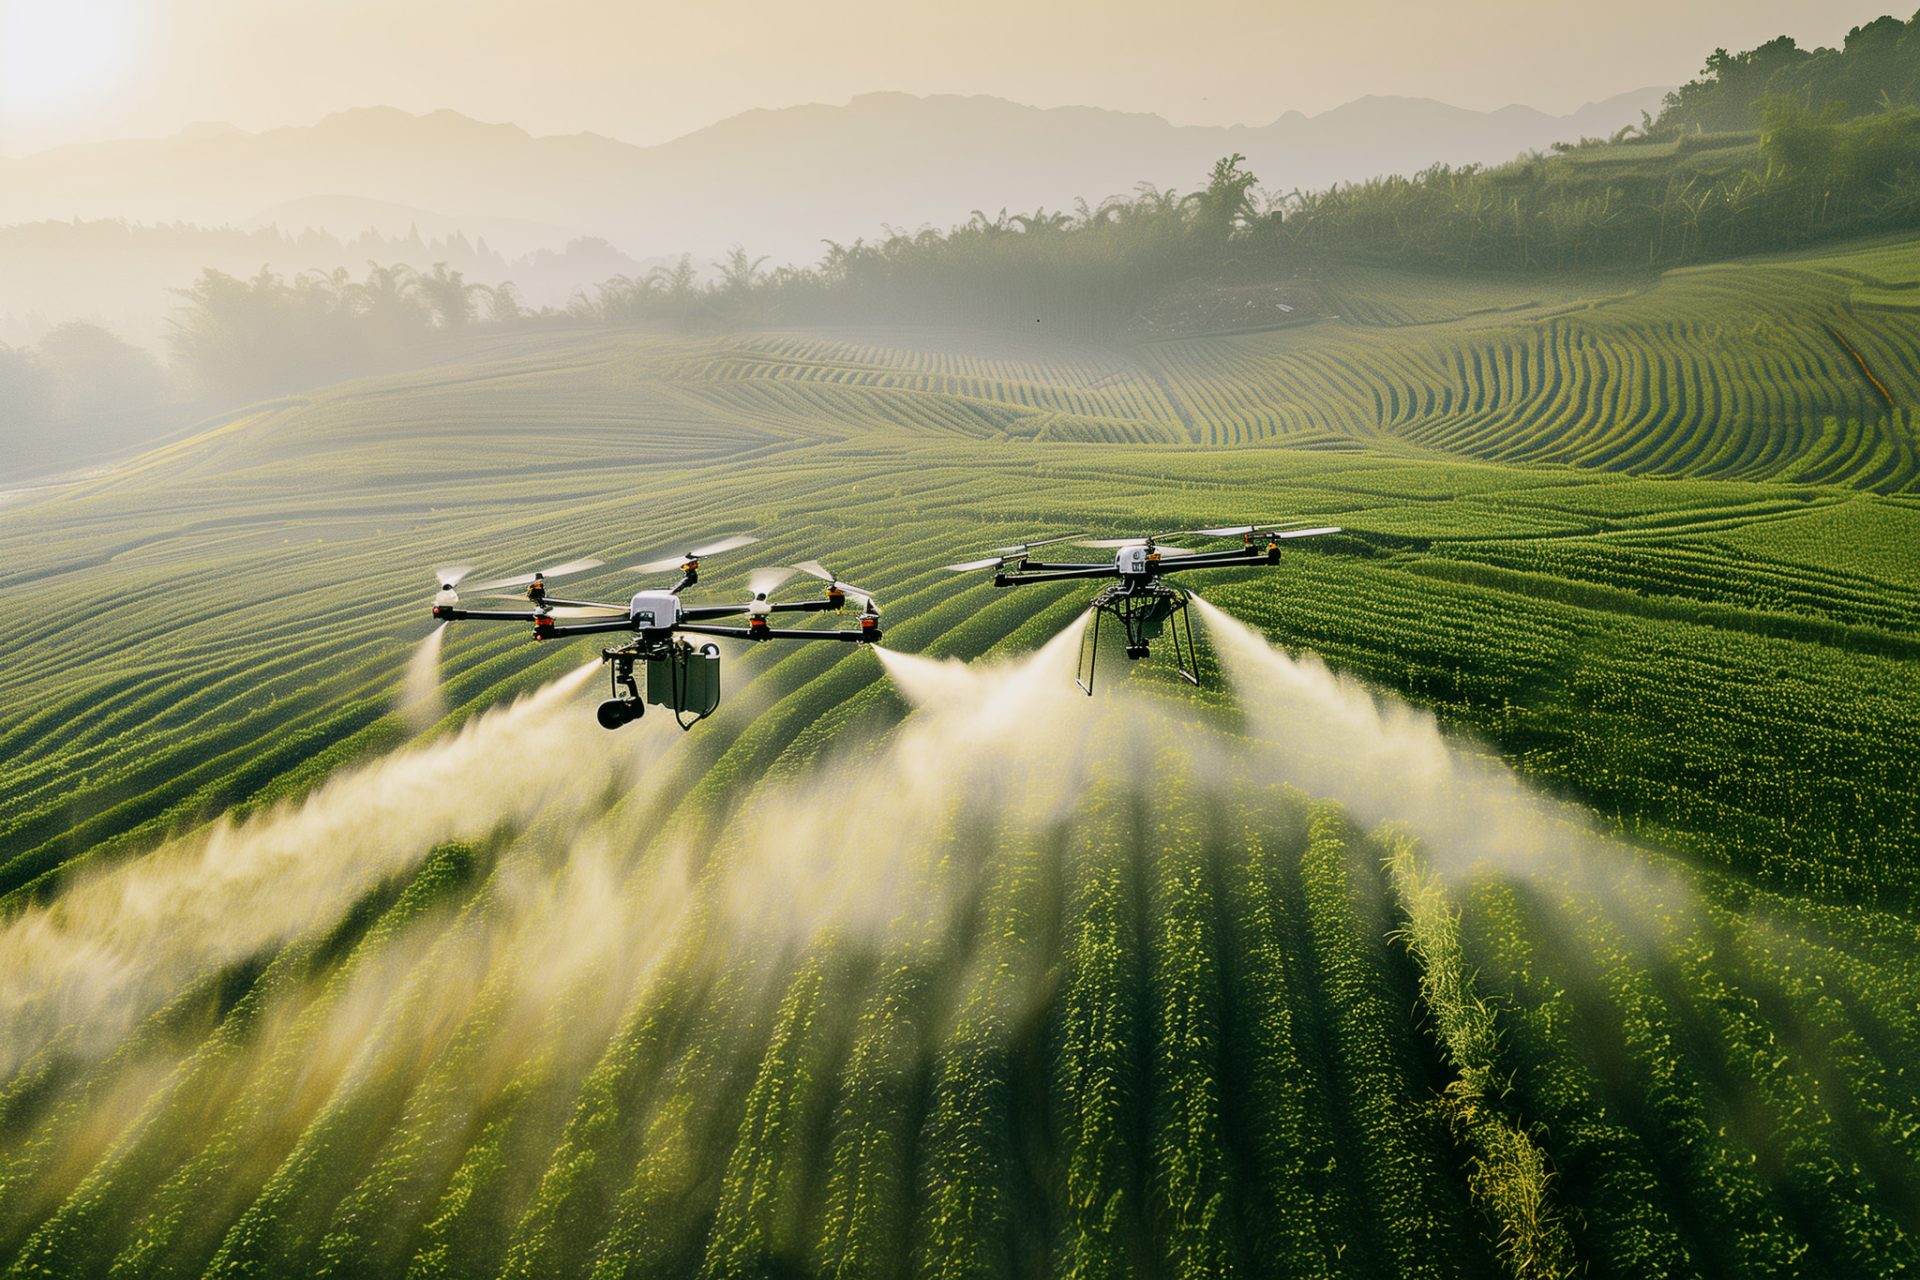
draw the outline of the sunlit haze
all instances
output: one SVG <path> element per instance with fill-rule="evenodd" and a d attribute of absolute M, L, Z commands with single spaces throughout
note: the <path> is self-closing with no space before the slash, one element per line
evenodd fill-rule
<path fill-rule="evenodd" d="M 224 121 L 249 130 L 311 122 L 332 110 L 384 103 L 420 112 L 443 107 L 545 133 L 592 131 L 639 143 L 661 141 L 747 109 L 844 100 L 873 90 L 994 94 L 1041 106 L 1081 104 L 1156 113 L 1182 124 L 1266 123 L 1286 110 L 1319 111 L 1370 93 L 1424 96 L 1482 110 L 1517 101 L 1558 113 L 1625 90 L 1683 82 L 1713 46 L 1747 47 L 1785 31 L 1806 44 L 1832 44 L 1886 8 L 1875 0 L 1706 0 L 1682 5 L 1636 0 L 1605 6 L 1508 0 L 1416 5 L 1390 0 L 1271 4 L 1206 0 L 1176 6 L 1132 0 L 1038 4 L 998 0 L 962 7 L 833 0 L 804 4 L 751 0 L 725 5 L 502 0 L 337 0 L 322 4 L 216 0 L 0 0 L 0 153 L 16 155 L 63 143 L 170 133 L 196 121 Z"/>

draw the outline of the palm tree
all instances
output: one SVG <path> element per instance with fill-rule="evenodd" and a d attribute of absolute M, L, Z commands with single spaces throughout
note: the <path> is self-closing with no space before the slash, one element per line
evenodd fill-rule
<path fill-rule="evenodd" d="M 442 328 L 451 331 L 462 330 L 475 316 L 475 295 L 489 292 L 484 285 L 466 283 L 460 271 L 450 270 L 446 262 L 438 262 L 427 274 L 415 276 L 414 287 Z"/>
<path fill-rule="evenodd" d="M 395 330 L 416 327 L 424 322 L 426 315 L 417 287 L 417 274 L 408 264 L 400 263 L 384 267 L 369 260 L 366 278 L 353 287 L 352 306 L 377 329 Z"/>
<path fill-rule="evenodd" d="M 655 268 L 647 277 L 647 283 L 665 293 L 681 327 L 685 328 L 691 325 L 698 297 L 698 277 L 689 254 L 683 254 L 674 264 Z"/>
<path fill-rule="evenodd" d="M 525 315 L 525 310 L 519 298 L 516 286 L 510 281 L 503 281 L 498 285 L 485 291 L 488 307 L 488 318 L 491 323 L 503 325 L 512 323 Z M 474 286 L 484 290 L 486 286 Z"/>
<path fill-rule="evenodd" d="M 752 292 L 763 276 L 761 266 L 769 259 L 765 256 L 750 258 L 742 245 L 735 244 L 725 259 L 711 264 L 721 273 L 720 288 L 721 292 L 736 299 L 741 298 Z"/>
<path fill-rule="evenodd" d="M 677 301 L 684 301 L 694 293 L 697 287 L 697 274 L 691 262 L 691 254 L 684 254 L 671 266 L 656 266 L 647 276 L 648 284 L 658 288 Z"/>

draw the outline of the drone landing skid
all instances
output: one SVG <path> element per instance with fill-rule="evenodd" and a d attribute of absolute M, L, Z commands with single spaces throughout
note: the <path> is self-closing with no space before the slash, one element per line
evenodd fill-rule
<path fill-rule="evenodd" d="M 1112 588 L 1093 601 L 1094 621 L 1085 633 L 1076 668 L 1076 685 L 1092 697 L 1098 655 L 1099 635 L 1103 614 L 1116 617 L 1125 634 L 1127 657 L 1135 660 L 1149 656 L 1150 642 L 1164 631 L 1169 634 L 1179 675 L 1198 687 L 1197 661 L 1186 592 L 1156 584 L 1146 589 Z"/>

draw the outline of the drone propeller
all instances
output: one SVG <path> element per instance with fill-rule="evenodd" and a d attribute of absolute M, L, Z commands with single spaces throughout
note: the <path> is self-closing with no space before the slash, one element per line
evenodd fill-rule
<path fill-rule="evenodd" d="M 707 556 L 715 555 L 759 542 L 757 537 L 750 535 L 735 535 L 714 542 L 680 555 L 666 557 L 630 567 L 623 572 L 646 574 L 662 572 L 678 568 L 687 563 L 697 561 Z"/>
<path fill-rule="evenodd" d="M 995 549 L 1000 555 L 1009 557 L 1021 555 L 1036 548 L 1070 540 L 1079 536 L 1078 534 L 1069 534 L 1046 539 L 1042 539 Z"/>
<path fill-rule="evenodd" d="M 784 566 L 768 566 L 753 571 L 749 577 L 749 588 L 751 595 L 746 611 L 749 617 L 764 618 L 770 611 L 769 595 L 794 575 L 796 569 Z"/>
<path fill-rule="evenodd" d="M 1092 548 L 1113 549 L 1151 545 L 1155 553 L 1164 557 L 1175 557 L 1193 555 L 1201 553 L 1185 548 L 1159 545 L 1149 538 L 1142 537 L 1116 539 L 1084 540 L 1076 543 L 1076 545 Z"/>
<path fill-rule="evenodd" d="M 1286 530 L 1284 526 L 1304 523 L 1298 520 L 1260 524 L 1184 531 L 1182 535 L 1166 535 L 1172 536 L 1234 537 L 1255 534 L 1288 538 L 1306 536 L 1339 531 L 1336 527 L 1323 527 L 1301 530 Z"/>
<path fill-rule="evenodd" d="M 588 602 L 579 602 L 570 604 L 555 604 L 546 606 L 546 611 L 557 617 L 584 617 L 620 616 L 629 612 L 626 606 Z M 525 603 L 527 597 L 522 593 L 488 593 L 481 598 Z"/>
<path fill-rule="evenodd" d="M 537 575 L 547 580 L 578 573 L 601 566 L 605 562 L 591 557 L 565 563 L 548 570 L 544 570 L 541 574 L 529 573 L 478 584 L 472 589 L 480 591 L 494 590 L 531 584 Z"/>
<path fill-rule="evenodd" d="M 1002 567 L 1009 559 L 1023 558 L 1034 549 L 1067 541 L 1077 538 L 1079 534 L 1069 534 L 996 548 L 995 555 L 977 560 L 944 566 L 950 571 L 963 572 Z"/>
<path fill-rule="evenodd" d="M 546 615 L 559 619 L 600 620 L 627 616 L 628 610 L 624 608 L 605 606 L 563 606 L 550 606 L 541 611 Z"/>
<path fill-rule="evenodd" d="M 472 572 L 472 568 L 468 566 L 458 566 L 436 570 L 434 580 L 436 585 L 444 590 L 453 590 L 462 579 Z"/>
<path fill-rule="evenodd" d="M 817 560 L 801 561 L 795 566 L 799 571 L 827 582 L 831 590 L 835 590 L 852 597 L 866 605 L 872 605 L 874 600 L 873 593 L 840 580 Z"/>
<path fill-rule="evenodd" d="M 1007 557 L 1001 556 L 995 556 L 974 561 L 952 564 L 944 566 L 947 570 L 955 572 L 969 572 L 977 570 L 992 568 L 997 569 L 1006 563 Z"/>
<path fill-rule="evenodd" d="M 796 572 L 796 567 L 778 566 L 769 566 L 756 569 L 749 575 L 749 589 L 754 596 L 763 597 L 771 593 L 791 578 Z"/>

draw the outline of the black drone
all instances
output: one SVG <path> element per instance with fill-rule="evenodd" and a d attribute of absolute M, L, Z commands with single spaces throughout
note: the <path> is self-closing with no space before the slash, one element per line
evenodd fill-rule
<path fill-rule="evenodd" d="M 1114 578 L 1118 581 L 1093 599 L 1094 622 L 1085 635 L 1076 669 L 1076 684 L 1092 695 L 1101 615 L 1114 615 L 1125 632 L 1128 659 L 1148 657 L 1151 641 L 1170 628 L 1177 669 L 1190 683 L 1199 684 L 1191 621 L 1187 614 L 1188 592 L 1160 580 L 1167 574 L 1195 570 L 1279 564 L 1281 541 L 1341 532 L 1338 527 L 1285 528 L 1267 524 L 1168 532 L 1129 538 L 1078 541 L 1077 546 L 1117 549 L 1112 563 L 1046 563 L 1030 558 L 1035 548 L 1075 540 L 1075 534 L 999 548 L 993 557 L 946 566 L 957 573 L 993 569 L 995 587 L 1078 579 Z M 1164 540 L 1183 537 L 1242 538 L 1242 547 L 1234 551 L 1204 552 L 1159 544 Z M 1002 571 L 1012 562 L 1013 572 Z"/>
<path fill-rule="evenodd" d="M 758 570 L 749 578 L 750 601 L 739 605 L 688 607 L 679 594 L 697 583 L 701 558 L 753 544 L 757 538 L 738 534 L 677 556 L 633 566 L 623 572 L 653 575 L 678 568 L 682 576 L 671 588 L 638 591 L 625 605 L 556 598 L 547 594 L 549 580 L 602 566 L 602 560 L 576 560 L 549 570 L 483 583 L 472 590 L 485 591 L 520 588 L 531 609 L 462 609 L 455 587 L 468 570 L 452 568 L 435 576 L 440 589 L 433 602 L 432 617 L 447 622 L 466 620 L 531 622 L 536 641 L 631 631 L 634 639 L 602 651 L 602 660 L 610 665 L 611 698 L 601 703 L 596 716 L 603 727 L 614 730 L 643 715 L 647 703 L 669 707 L 683 730 L 715 711 L 720 699 L 719 648 L 709 642 L 696 649 L 682 634 L 751 640 L 833 640 L 866 644 L 880 641 L 879 608 L 870 593 L 839 580 L 817 561 Z M 774 628 L 767 621 L 771 613 L 841 610 L 850 596 L 863 606 L 855 629 Z M 797 571 L 827 582 L 823 599 L 774 603 L 767 598 Z M 646 662 L 647 692 L 643 699 L 633 671 L 638 662 Z M 721 625 L 713 620 L 744 616 L 747 625 Z M 491 597 L 517 600 L 517 594 Z"/>

